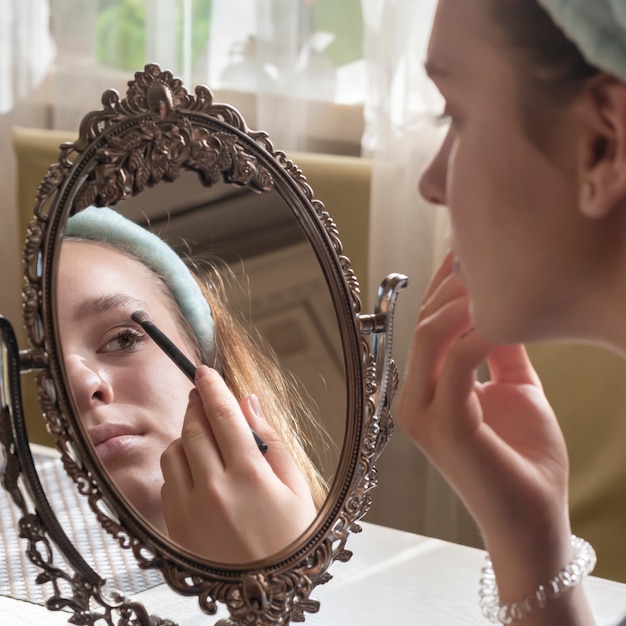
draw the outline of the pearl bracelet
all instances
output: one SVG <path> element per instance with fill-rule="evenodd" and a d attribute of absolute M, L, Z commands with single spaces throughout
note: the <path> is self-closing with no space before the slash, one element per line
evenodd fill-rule
<path fill-rule="evenodd" d="M 567 591 L 576 586 L 594 569 L 596 562 L 596 553 L 590 544 L 581 538 L 572 535 L 570 540 L 573 551 L 573 559 L 545 585 L 539 585 L 533 594 L 527 595 L 520 601 L 500 604 L 500 600 L 494 571 L 489 555 L 487 555 L 480 582 L 479 601 L 483 614 L 490 622 L 498 624 L 510 624 L 521 619 L 536 609 L 543 609 L 547 602 L 563 596 Z"/>

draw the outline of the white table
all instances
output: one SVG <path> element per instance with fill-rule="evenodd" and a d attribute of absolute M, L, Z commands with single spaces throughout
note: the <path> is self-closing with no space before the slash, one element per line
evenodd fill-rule
<path fill-rule="evenodd" d="M 332 569 L 334 580 L 324 589 L 320 589 L 315 595 L 322 603 L 320 613 L 307 621 L 310 625 L 353 624 L 364 626 L 387 624 L 396 626 L 413 625 L 435 626 L 488 625 L 487 620 L 482 615 L 478 606 L 478 583 L 484 559 L 484 551 L 413 534 L 364 523 L 364 533 L 353 536 L 347 545 L 355 552 L 352 560 L 346 564 L 335 564 Z M 584 583 L 589 594 L 598 626 L 615 626 L 626 614 L 626 585 L 612 581 L 591 577 Z"/>
<path fill-rule="evenodd" d="M 478 608 L 477 587 L 484 553 L 478 550 L 383 527 L 363 523 L 364 533 L 351 536 L 347 547 L 355 552 L 349 563 L 335 563 L 331 569 L 333 580 L 315 591 L 313 597 L 321 601 L 320 613 L 307 615 L 305 624 L 330 626 L 341 625 L 378 626 L 382 624 L 436 626 L 487 625 Z M 195 600 L 174 595 L 166 588 L 160 586 L 138 595 L 149 610 L 165 617 L 175 618 L 182 626 L 211 625 L 216 619 L 199 614 Z M 591 577 L 585 584 L 591 599 L 598 626 L 615 626 L 626 613 L 626 584 Z M 51 612 L 40 606 L 0 596 L 0 623 L 12 626 L 28 626 L 44 624 L 66 624 L 67 615 Z"/>

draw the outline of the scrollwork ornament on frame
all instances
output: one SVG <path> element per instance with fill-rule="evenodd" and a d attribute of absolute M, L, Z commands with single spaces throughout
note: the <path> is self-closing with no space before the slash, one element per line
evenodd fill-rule
<path fill-rule="evenodd" d="M 279 625 L 305 621 L 305 615 L 319 610 L 319 602 L 310 597 L 315 587 L 332 579 L 328 569 L 334 561 L 346 562 L 352 554 L 345 546 L 350 534 L 361 530 L 358 522 L 370 507 L 370 492 L 377 482 L 375 464 L 389 437 L 393 426 L 389 409 L 398 381 L 391 357 L 391 337 L 387 335 L 398 290 L 406 284 L 406 277 L 397 277 L 382 295 L 375 315 L 362 315 L 359 286 L 348 257 L 344 256 L 337 228 L 322 202 L 316 199 L 302 171 L 280 151 L 276 151 L 265 132 L 249 130 L 240 114 L 228 105 L 215 103 L 210 89 L 201 86 L 191 96 L 172 74 L 151 63 L 130 81 L 125 99 L 111 89 L 102 95 L 102 109 L 87 114 L 81 123 L 78 140 L 61 145 L 58 162 L 51 166 L 38 190 L 35 210 L 24 250 L 26 270 L 24 318 L 31 343 L 49 357 L 40 377 L 40 403 L 66 470 L 88 502 L 101 526 L 124 548 L 132 550 L 141 569 L 159 568 L 169 587 L 186 596 L 196 596 L 203 613 L 215 615 L 220 603 L 227 607 L 232 624 Z M 338 476 L 316 522 L 293 550 L 257 567 L 239 569 L 218 567 L 193 559 L 145 526 L 107 479 L 81 428 L 66 386 L 54 319 L 53 276 L 64 219 L 88 206 L 111 206 L 158 183 L 176 180 L 182 171 L 193 171 L 207 188 L 221 181 L 263 194 L 275 188 L 290 207 L 312 243 L 330 287 L 344 341 L 351 415 Z M 100 580 L 76 557 L 73 581 L 74 597 L 50 599 L 56 609 L 64 605 L 73 609 L 75 623 L 90 624 L 102 619 L 103 611 L 89 612 L 89 596 L 104 608 L 105 622 L 112 625 L 116 614 L 120 624 L 172 624 L 149 616 L 143 607 L 121 596 L 106 596 Z M 63 535 L 50 519 L 45 519 L 35 542 L 47 541 L 47 534 L 63 544 Z M 44 558 L 34 557 L 45 578 L 52 581 L 57 574 Z M 29 529 L 42 522 L 25 517 Z M 4 448 L 14 445 L 4 433 Z M 365 337 L 387 339 L 369 342 Z M 19 465 L 9 471 L 21 473 Z"/>

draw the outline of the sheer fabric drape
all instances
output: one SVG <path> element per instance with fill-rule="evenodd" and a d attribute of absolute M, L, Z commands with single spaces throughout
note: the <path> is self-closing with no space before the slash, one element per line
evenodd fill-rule
<path fill-rule="evenodd" d="M 362 141 L 363 153 L 374 160 L 371 210 L 370 263 L 370 283 L 368 292 L 374 294 L 379 280 L 391 272 L 401 272 L 410 277 L 410 286 L 399 296 L 394 333 L 394 355 L 402 374 L 422 294 L 434 270 L 446 251 L 447 215 L 444 209 L 431 206 L 419 196 L 417 189 L 420 173 L 438 147 L 444 131 L 435 119 L 442 111 L 442 100 L 424 73 L 427 41 L 437 0 L 362 0 L 365 40 L 364 50 L 368 75 L 368 94 L 364 106 L 365 130 Z M 401 430 L 397 429 L 379 462 L 380 488 L 376 491 L 371 513 L 368 519 L 433 536 L 473 544 L 479 543 L 476 531 L 464 508 L 437 472 L 408 440 Z"/>
<path fill-rule="evenodd" d="M 15 165 L 11 150 L 10 131 L 12 124 L 32 118 L 28 111 L 17 112 L 15 106 L 32 93 L 41 83 L 48 72 L 54 49 L 49 32 L 49 13 L 47 0 L 0 0 L 0 157 L 2 164 L 2 173 L 0 177 L 0 196 L 3 200 L 0 209 L 2 224 L 0 231 L 0 265 L 2 272 L 0 283 L 0 310 L 15 323 L 18 319 L 19 305 L 18 293 L 21 286 L 19 269 L 16 259 L 19 252 L 19 232 L 13 199 L 14 195 Z"/>
<path fill-rule="evenodd" d="M 379 281 L 390 272 L 402 272 L 410 276 L 410 288 L 402 293 L 397 311 L 395 353 L 402 372 L 421 294 L 445 246 L 446 212 L 426 205 L 417 194 L 418 175 L 436 146 L 442 131 L 431 122 L 440 105 L 423 72 L 425 45 L 436 0 L 361 0 L 364 58 L 334 71 L 325 55 L 328 34 L 317 29 L 312 16 L 313 1 L 305 0 L 214 0 L 202 3 L 191 0 L 153 0 L 146 2 L 63 0 L 0 0 L 0 76 L 11 84 L 10 100 L 5 86 L 0 114 L 0 156 L 3 162 L 0 249 L 3 270 L 0 309 L 19 330 L 22 324 L 19 312 L 22 237 L 17 225 L 14 159 L 10 141 L 11 125 L 75 130 L 86 111 L 99 108 L 101 93 L 112 87 L 124 94 L 127 80 L 146 62 L 155 62 L 182 78 L 187 87 L 203 83 L 219 88 L 224 99 L 240 109 L 250 127 L 266 129 L 278 149 L 358 153 L 361 133 L 363 154 L 373 159 L 370 283 L 367 292 L 375 295 Z M 461 507 L 435 472 L 398 428 L 388 449 L 379 461 L 380 482 L 368 520 L 454 540 L 469 541 Z M 132 25 L 137 5 L 144 11 L 141 29 L 120 48 L 118 10 L 132 11 L 124 17 Z M 345 10 L 346 2 L 326 2 L 335 11 Z M 16 45 L 7 48 L 9 31 Z M 346 19 L 327 14 L 327 21 Z M 103 18 L 102 6 L 112 13 Z"/>

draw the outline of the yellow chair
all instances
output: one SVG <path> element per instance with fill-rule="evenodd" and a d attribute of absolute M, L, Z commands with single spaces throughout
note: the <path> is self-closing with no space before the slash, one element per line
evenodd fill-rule
<path fill-rule="evenodd" d="M 57 131 L 42 131 L 38 129 L 13 128 L 12 139 L 17 161 L 17 183 L 19 223 L 22 242 L 25 240 L 28 225 L 33 218 L 37 189 L 52 163 L 57 162 L 60 144 L 70 139 L 69 133 Z M 46 429 L 41 410 L 37 399 L 36 374 L 30 373 L 22 376 L 23 403 L 30 440 L 38 444 L 52 445 L 53 441 Z"/>
<path fill-rule="evenodd" d="M 370 231 L 370 188 L 372 172 L 372 161 L 365 158 L 301 152 L 295 152 L 288 155 L 302 170 L 313 190 L 315 198 L 321 200 L 338 228 L 343 247 L 343 252 L 350 260 L 360 284 L 364 308 L 368 301 L 364 292 L 369 274 L 368 252 Z"/>
<path fill-rule="evenodd" d="M 547 345 L 529 345 L 529 354 L 542 380 L 545 392 L 557 415 L 565 436 L 570 456 L 570 507 L 573 532 L 590 541 L 598 553 L 597 575 L 626 582 L 626 361 L 619 356 L 597 347 L 576 345 Z"/>

